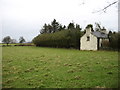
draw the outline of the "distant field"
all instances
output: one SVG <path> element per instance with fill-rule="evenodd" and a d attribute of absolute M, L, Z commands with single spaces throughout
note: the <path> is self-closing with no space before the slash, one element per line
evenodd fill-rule
<path fill-rule="evenodd" d="M 117 88 L 118 86 L 118 53 L 113 51 L 85 51 L 73 50 L 63 49 L 51 48 L 33 47 L 35 46 L 27 47 L 29 46 L 23 47 L 18 46 L 14 47 L 3 47 L 2 59 L 3 59 L 2 63 L 3 71 L 3 88 Z"/>
<path fill-rule="evenodd" d="M 0 43 L 0 45 L 8 45 L 4 43 L 3 43 Z M 17 42 L 16 44 L 7 44 L 9 45 L 17 45 Z"/>
<path fill-rule="evenodd" d="M 9 46 L 22 45 L 35 45 L 32 43 L 12 43 L 8 44 Z M 1 45 L 6 46 L 8 45 L 4 43 L 0 43 L 0 47 Z"/>

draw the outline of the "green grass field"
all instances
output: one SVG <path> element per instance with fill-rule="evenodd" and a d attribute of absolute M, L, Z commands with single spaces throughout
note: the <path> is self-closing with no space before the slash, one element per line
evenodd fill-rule
<path fill-rule="evenodd" d="M 3 47 L 2 50 L 2 62 L 3 76 L 2 74 L 3 82 L 3 88 L 117 88 L 118 86 L 118 53 L 114 51 L 82 51 L 70 49 L 64 49 L 50 48 L 46 48 L 30 46 L 21 47 L 15 46 L 17 47 Z"/>

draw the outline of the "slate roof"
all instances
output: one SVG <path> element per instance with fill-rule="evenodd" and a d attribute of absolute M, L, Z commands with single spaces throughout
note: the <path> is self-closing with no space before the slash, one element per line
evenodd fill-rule
<path fill-rule="evenodd" d="M 97 31 L 91 33 L 96 36 L 98 38 L 108 38 L 108 35 L 104 33 Z"/>

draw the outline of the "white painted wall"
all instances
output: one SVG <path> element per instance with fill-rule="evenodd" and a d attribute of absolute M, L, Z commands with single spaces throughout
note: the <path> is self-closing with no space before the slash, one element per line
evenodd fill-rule
<path fill-rule="evenodd" d="M 97 37 L 91 34 L 91 28 L 87 28 L 89 29 L 86 29 L 86 33 L 81 37 L 80 43 L 81 45 L 80 46 L 80 50 L 97 50 Z M 90 41 L 87 41 L 87 36 L 91 37 L 90 38 Z"/>
<path fill-rule="evenodd" d="M 99 47 L 101 47 L 102 41 L 101 37 L 99 40 Z"/>

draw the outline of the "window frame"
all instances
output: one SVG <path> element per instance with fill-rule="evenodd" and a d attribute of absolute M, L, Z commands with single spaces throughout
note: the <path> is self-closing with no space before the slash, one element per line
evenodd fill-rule
<path fill-rule="evenodd" d="M 90 41 L 90 36 L 87 36 L 87 41 Z"/>

